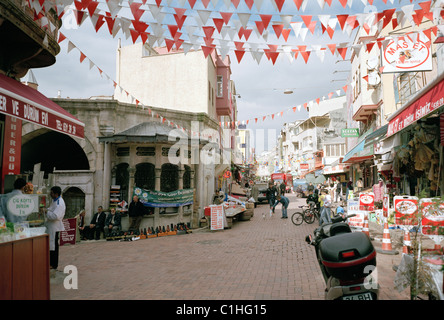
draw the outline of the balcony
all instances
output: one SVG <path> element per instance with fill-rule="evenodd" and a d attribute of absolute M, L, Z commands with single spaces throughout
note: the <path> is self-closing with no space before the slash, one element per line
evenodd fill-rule
<path fill-rule="evenodd" d="M 34 21 L 35 13 L 23 0 L 1 0 L 0 5 L 0 70 L 10 76 L 17 78 L 21 78 L 27 73 L 29 68 L 38 68 L 50 66 L 56 62 L 55 56 L 61 51 L 56 39 L 61 22 L 57 17 L 56 12 L 51 8 L 47 8 L 46 12 L 42 11 L 43 17 Z M 54 26 L 52 32 L 48 25 L 41 25 L 47 21 Z M 46 7 L 48 2 L 44 2 Z"/>

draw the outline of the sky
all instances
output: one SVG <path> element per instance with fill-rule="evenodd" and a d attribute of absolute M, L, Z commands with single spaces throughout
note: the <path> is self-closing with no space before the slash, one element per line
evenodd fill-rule
<path fill-rule="evenodd" d="M 290 109 L 337 91 L 347 84 L 348 72 L 351 68 L 348 55 L 345 60 L 341 57 L 326 53 L 324 63 L 316 55 L 312 55 L 306 64 L 300 56 L 291 62 L 284 54 L 280 54 L 275 64 L 263 57 L 259 64 L 247 52 L 239 64 L 233 51 L 230 51 L 231 69 L 237 92 L 241 97 L 237 99 L 238 121 L 250 120 L 247 127 L 260 139 L 265 136 L 265 141 L 257 147 L 256 153 L 273 148 L 277 139 L 267 139 L 269 131 L 275 138 L 279 133 L 283 124 L 307 118 L 308 114 L 302 107 L 300 112 L 294 112 Z M 101 74 L 86 61 L 80 63 L 78 50 L 74 49 L 68 52 L 68 41 L 64 40 L 60 45 L 61 49 L 53 66 L 33 70 L 41 92 L 51 98 L 56 97 L 59 91 L 62 98 L 86 98 L 103 95 L 109 96 L 113 94 L 114 89 L 111 81 Z M 97 33 L 88 17 L 79 28 L 74 22 L 72 11 L 67 11 L 64 17 L 61 32 L 98 67 L 113 80 L 115 79 L 115 60 L 119 38 L 123 46 L 132 44 L 131 38 L 127 39 L 121 31 L 113 38 L 109 33 L 105 24 Z M 223 0 L 219 0 L 216 8 L 210 3 L 207 10 L 215 11 L 229 12 L 252 13 L 249 26 L 259 19 L 257 14 L 273 14 L 272 21 L 281 21 L 280 15 L 313 15 L 313 20 L 317 20 L 318 15 L 352 14 L 381 11 L 410 4 L 410 0 L 394 0 L 393 4 L 388 0 L 386 5 L 382 0 L 374 0 L 372 7 L 364 0 L 355 0 L 344 8 L 338 0 L 332 0 L 331 7 L 325 4 L 322 11 L 317 0 L 310 0 L 304 11 L 298 11 L 292 0 L 287 0 L 280 12 L 275 9 L 269 0 L 264 0 L 260 12 L 254 5 L 251 11 L 242 0 L 236 10 L 232 4 L 228 10 Z M 282 37 L 278 40 L 270 25 L 268 43 L 274 43 L 297 45 L 323 45 L 333 43 L 353 42 L 354 34 L 343 33 L 338 26 L 332 39 L 326 33 L 322 34 L 318 23 L 315 34 L 308 33 L 303 41 L 300 37 L 296 38 L 292 32 L 286 44 Z M 164 0 L 162 4 L 164 12 L 170 12 L 176 7 L 190 8 L 188 2 L 183 0 L 171 0 L 169 4 Z M 119 15 L 132 18 L 128 8 L 128 1 L 124 0 Z M 262 37 L 258 38 L 253 32 L 248 41 L 266 46 L 267 42 Z M 263 116 L 280 112 L 285 111 L 282 117 L 279 115 L 262 121 Z M 147 22 L 154 21 L 148 12 L 140 19 Z M 99 9 L 108 11 L 104 0 L 99 0 Z M 193 9 L 205 9 L 199 0 Z M 293 94 L 284 94 L 284 89 L 292 89 Z M 173 16 L 169 14 L 163 24 L 174 23 L 167 20 Z M 189 17 L 186 23 L 193 23 L 193 19 Z M 155 4 L 154 0 L 148 0 L 147 4 Z M 292 21 L 302 21 L 297 16 Z M 236 20 L 236 15 L 232 15 L 232 21 Z M 186 14 L 190 14 L 193 10 L 188 10 Z M 260 119 L 256 124 L 254 118 Z"/>

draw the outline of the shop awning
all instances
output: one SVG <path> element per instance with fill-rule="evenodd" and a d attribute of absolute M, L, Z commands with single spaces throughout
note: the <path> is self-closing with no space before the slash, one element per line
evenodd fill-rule
<path fill-rule="evenodd" d="M 359 152 L 363 151 L 364 149 L 365 139 L 359 143 L 351 150 L 345 155 L 342 161 L 342 163 L 347 163 L 347 159 L 348 160 L 353 157 L 353 156 Z"/>
<path fill-rule="evenodd" d="M 439 109 L 444 103 L 444 73 L 442 75 L 420 91 L 405 105 L 389 117 L 387 136 L 388 137 L 404 129 L 424 117 Z"/>
<path fill-rule="evenodd" d="M 387 132 L 388 126 L 388 124 L 386 124 L 368 135 L 367 137 L 366 135 L 364 147 L 367 147 L 372 145 L 378 142 L 385 137 Z"/>
<path fill-rule="evenodd" d="M 332 165 L 324 167 L 323 172 L 324 175 L 328 175 L 344 173 L 349 171 L 350 167 L 349 165 L 345 164 L 339 164 L 337 165 Z"/>
<path fill-rule="evenodd" d="M 0 73 L 0 113 L 39 125 L 61 133 L 84 139 L 84 124 L 60 106 L 36 90 Z"/>

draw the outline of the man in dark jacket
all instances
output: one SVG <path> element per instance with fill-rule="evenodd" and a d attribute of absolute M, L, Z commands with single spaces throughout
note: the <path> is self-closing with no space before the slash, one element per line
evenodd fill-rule
<path fill-rule="evenodd" d="M 266 197 L 268 202 L 270 206 L 270 216 L 272 211 L 274 214 L 274 205 L 276 201 L 277 190 L 273 183 L 269 183 L 269 186 L 266 191 Z"/>
<path fill-rule="evenodd" d="M 280 185 L 280 193 L 282 196 L 285 195 L 286 189 L 286 185 L 283 181 Z"/>
<path fill-rule="evenodd" d="M 105 235 L 105 237 L 107 237 L 114 231 L 120 231 L 121 227 L 121 218 L 120 213 L 116 213 L 116 212 L 115 208 L 111 208 L 110 213 L 107 217 L 106 219 L 104 231 Z"/>
<path fill-rule="evenodd" d="M 279 195 L 278 194 L 276 203 L 274 205 L 275 208 L 280 202 L 282 205 L 282 219 L 286 219 L 288 218 L 287 211 L 289 204 L 289 200 L 288 198 L 284 196 Z"/>
<path fill-rule="evenodd" d="M 134 196 L 132 201 L 129 206 L 128 212 L 129 216 L 129 231 L 137 231 L 139 230 L 142 219 L 145 209 L 143 203 L 140 202 L 138 196 Z"/>
<path fill-rule="evenodd" d="M 88 236 L 89 234 L 89 240 L 92 240 L 95 235 L 95 240 L 99 240 L 101 232 L 104 232 L 104 228 L 105 224 L 106 214 L 103 210 L 102 206 L 98 206 L 98 212 L 94 214 L 94 215 L 90 223 Z"/>

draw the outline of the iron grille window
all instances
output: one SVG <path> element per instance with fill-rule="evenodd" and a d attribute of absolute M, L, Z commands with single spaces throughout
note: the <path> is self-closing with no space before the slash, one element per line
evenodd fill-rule
<path fill-rule="evenodd" d="M 177 165 L 169 164 L 171 163 L 167 163 L 162 165 L 161 171 L 161 175 L 160 179 L 161 181 L 161 185 L 160 187 L 162 192 L 169 192 L 173 191 L 178 190 L 179 184 L 179 170 Z"/>
<path fill-rule="evenodd" d="M 117 155 L 118 157 L 129 156 L 130 152 L 130 148 L 128 147 L 120 147 L 122 148 L 117 148 Z"/>
<path fill-rule="evenodd" d="M 155 147 L 137 147 L 136 150 L 136 155 L 139 156 L 155 156 Z"/>
<path fill-rule="evenodd" d="M 143 163 L 136 165 L 135 180 L 135 186 L 146 190 L 155 190 L 155 165 L 150 163 Z"/>

